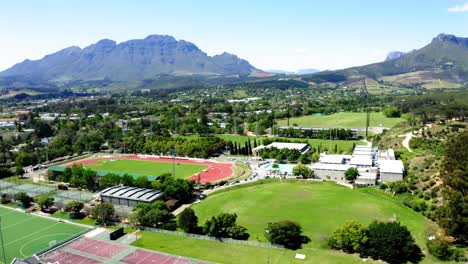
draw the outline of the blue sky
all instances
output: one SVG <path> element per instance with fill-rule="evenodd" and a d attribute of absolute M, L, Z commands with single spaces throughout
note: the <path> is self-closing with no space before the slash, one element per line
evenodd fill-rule
<path fill-rule="evenodd" d="M 282 1 L 240 0 L 224 1 L 220 0 L 164 1 L 72 0 L 63 1 L 57 0 L 26 1 L 20 0 L 1 0 L 0 5 L 0 71 L 26 59 L 37 59 L 71 45 L 84 47 L 103 38 L 108 38 L 120 42 L 130 39 L 143 38 L 151 34 L 166 34 L 195 43 L 201 49 L 211 55 L 227 51 L 247 60 L 257 68 L 292 70 L 307 68 L 334 69 L 366 64 L 383 60 L 388 52 L 395 50 L 406 51 L 424 46 L 436 35 L 443 32 L 468 37 L 468 0 L 348 0 L 306 1 L 298 0 Z"/>

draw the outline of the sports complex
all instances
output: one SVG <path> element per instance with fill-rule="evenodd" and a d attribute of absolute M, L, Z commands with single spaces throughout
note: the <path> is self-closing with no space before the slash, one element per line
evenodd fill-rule
<path fill-rule="evenodd" d="M 121 155 L 117 156 L 109 155 L 99 157 L 93 157 L 59 166 L 50 166 L 49 170 L 61 172 L 67 167 L 71 167 L 75 165 L 82 165 L 97 172 L 98 175 L 102 176 L 108 173 L 114 173 L 122 175 L 126 173 L 136 177 L 145 175 L 152 181 L 160 175 L 168 173 L 172 174 L 174 169 L 175 178 L 194 180 L 199 183 L 215 182 L 229 178 L 233 176 L 233 164 L 229 163 L 200 159 L 194 159 L 175 157 L 177 158 L 168 157 L 145 155 Z"/>

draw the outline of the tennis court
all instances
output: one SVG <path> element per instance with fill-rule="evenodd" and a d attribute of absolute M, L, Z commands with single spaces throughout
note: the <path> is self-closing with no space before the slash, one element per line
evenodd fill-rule
<path fill-rule="evenodd" d="M 22 184 L 18 184 L 11 182 L 1 181 L 0 184 L 0 190 L 4 193 L 11 193 L 26 192 L 29 196 L 33 197 L 48 193 L 54 190 L 55 190 L 55 188 L 50 186 L 35 184 L 24 183 Z"/>
<path fill-rule="evenodd" d="M 2 232 L 6 259 L 9 264 L 15 257 L 26 258 L 34 254 L 44 250 L 51 246 L 68 240 L 88 230 L 87 228 L 58 221 L 30 214 L 10 208 L 0 207 L 1 227 Z M 0 251 L 0 263 L 3 263 L 3 253 Z"/>
<path fill-rule="evenodd" d="M 56 195 L 53 196 L 55 200 L 55 201 L 64 203 L 65 204 L 71 201 L 75 201 L 88 202 L 94 199 L 94 194 L 89 192 L 83 191 L 65 190 L 67 191 L 58 191 Z"/>

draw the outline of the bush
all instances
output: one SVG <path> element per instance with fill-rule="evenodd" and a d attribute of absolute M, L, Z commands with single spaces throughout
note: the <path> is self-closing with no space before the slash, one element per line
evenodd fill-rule
<path fill-rule="evenodd" d="M 58 184 L 57 187 L 59 190 L 68 190 L 68 187 L 64 184 Z"/>
<path fill-rule="evenodd" d="M 333 248 L 342 250 L 349 253 L 361 252 L 362 248 L 365 244 L 367 240 L 367 227 L 356 222 L 352 221 L 353 222 L 347 222 L 344 224 L 334 232 L 332 237 L 328 241 L 328 245 Z"/>
<path fill-rule="evenodd" d="M 302 235 L 302 229 L 300 225 L 294 222 L 290 221 L 281 221 L 274 223 L 269 223 L 266 228 L 266 237 L 271 243 L 276 244 L 282 245 L 286 248 L 295 250 L 301 248 L 301 245 L 309 242 L 311 240 L 307 237 Z"/>
<path fill-rule="evenodd" d="M 18 192 L 20 193 L 16 193 L 14 198 L 16 199 L 14 200 L 20 201 L 23 207 L 25 208 L 29 208 L 31 203 L 31 197 L 28 196 L 27 193 L 23 192 Z"/>
<path fill-rule="evenodd" d="M 383 183 L 378 187 L 383 190 L 384 190 L 388 188 L 388 186 L 384 183 Z"/>
<path fill-rule="evenodd" d="M 450 260 L 452 256 L 452 252 L 450 248 L 450 244 L 446 241 L 437 238 L 427 242 L 427 247 L 430 254 L 442 260 Z"/>

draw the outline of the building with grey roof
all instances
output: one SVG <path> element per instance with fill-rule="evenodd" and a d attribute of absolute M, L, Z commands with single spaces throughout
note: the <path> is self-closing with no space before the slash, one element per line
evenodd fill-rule
<path fill-rule="evenodd" d="M 387 182 L 398 181 L 403 179 L 405 170 L 403 162 L 400 160 L 379 160 L 380 180 L 382 182 Z"/>
<path fill-rule="evenodd" d="M 120 186 L 115 186 L 104 189 L 100 192 L 101 202 L 108 202 L 116 205 L 133 206 L 139 203 L 151 203 L 155 201 L 163 198 L 164 193 L 158 190 L 141 188 L 136 187 Z"/>

